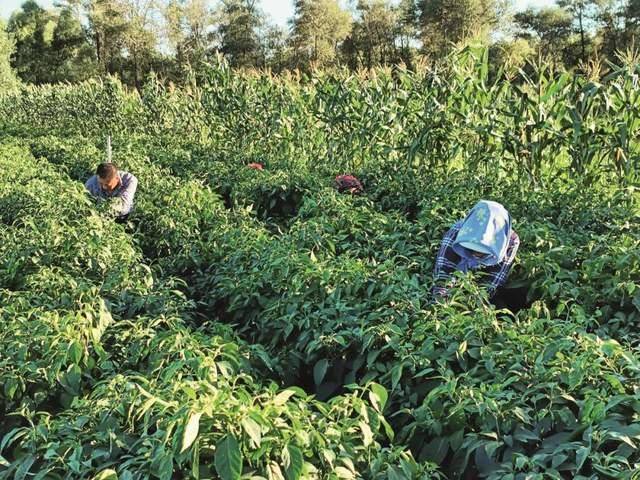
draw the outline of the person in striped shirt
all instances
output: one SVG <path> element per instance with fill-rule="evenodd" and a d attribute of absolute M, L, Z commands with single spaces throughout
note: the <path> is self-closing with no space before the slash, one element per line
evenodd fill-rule
<path fill-rule="evenodd" d="M 435 263 L 432 293 L 436 298 L 447 296 L 449 288 L 453 285 L 452 274 L 456 271 L 466 272 L 470 270 L 482 272 L 483 282 L 491 299 L 499 288 L 505 284 L 516 257 L 520 242 L 518 235 L 513 229 L 510 215 L 503 205 L 492 201 L 481 200 L 475 205 L 464 219 L 455 223 L 445 234 Z"/>
<path fill-rule="evenodd" d="M 113 205 L 113 210 L 117 221 L 124 223 L 133 209 L 135 195 L 138 183 L 137 178 L 130 173 L 121 171 L 112 163 L 102 163 L 97 167 L 96 174 L 91 177 L 85 184 L 86 188 L 93 197 L 100 201 L 111 199 L 118 199 Z"/>

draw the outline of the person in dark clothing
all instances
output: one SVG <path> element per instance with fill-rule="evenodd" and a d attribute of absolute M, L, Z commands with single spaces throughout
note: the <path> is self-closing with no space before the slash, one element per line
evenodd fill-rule
<path fill-rule="evenodd" d="M 343 193 L 360 194 L 364 191 L 362 184 L 359 179 L 352 175 L 338 175 L 335 179 L 335 185 L 339 193 Z"/>

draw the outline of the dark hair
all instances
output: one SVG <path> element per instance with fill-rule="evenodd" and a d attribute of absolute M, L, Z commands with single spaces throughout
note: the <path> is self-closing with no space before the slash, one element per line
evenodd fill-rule
<path fill-rule="evenodd" d="M 108 181 L 112 179 L 117 175 L 118 171 L 117 167 L 112 163 L 102 163 L 97 166 L 96 172 L 97 176 L 104 180 Z"/>
<path fill-rule="evenodd" d="M 335 183 L 336 187 L 340 193 L 347 192 L 358 194 L 363 192 L 363 188 L 362 184 L 358 178 L 352 175 L 338 175 L 335 179 Z"/>

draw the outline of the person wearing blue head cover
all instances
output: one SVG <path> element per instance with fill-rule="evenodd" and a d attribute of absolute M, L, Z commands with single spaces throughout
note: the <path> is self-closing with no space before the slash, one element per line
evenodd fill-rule
<path fill-rule="evenodd" d="M 511 217 L 503 205 L 493 201 L 480 200 L 471 210 L 464 219 L 454 224 L 444 237 L 436 261 L 434 272 L 435 285 L 432 292 L 435 296 L 442 296 L 447 294 L 447 288 L 442 285 L 442 281 L 449 281 L 454 271 L 466 272 L 470 270 L 480 270 L 484 273 L 487 280 L 487 288 L 491 298 L 499 287 L 505 284 L 514 261 L 520 242 L 518 235 L 512 228 Z"/>

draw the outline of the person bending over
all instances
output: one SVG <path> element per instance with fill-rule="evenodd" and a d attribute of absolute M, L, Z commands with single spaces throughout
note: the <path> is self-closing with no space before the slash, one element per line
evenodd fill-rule
<path fill-rule="evenodd" d="M 444 236 L 436 261 L 434 271 L 434 286 L 431 293 L 437 298 L 447 296 L 453 272 L 457 271 L 466 272 L 470 270 L 483 272 L 485 286 L 491 299 L 495 294 L 497 289 L 505 284 L 517 253 L 520 242 L 518 235 L 512 228 L 511 217 L 503 205 L 492 201 L 481 200 L 471 210 L 464 219 L 455 223 Z"/>
<path fill-rule="evenodd" d="M 116 220 L 121 222 L 126 221 L 133 208 L 135 195 L 138 183 L 137 178 L 130 173 L 118 170 L 116 166 L 112 163 L 103 163 L 97 166 L 96 173 L 85 184 L 86 188 L 93 197 L 99 201 L 109 200 L 113 200 L 112 205 Z"/>
<path fill-rule="evenodd" d="M 358 178 L 352 175 L 339 175 L 335 177 L 335 186 L 339 193 L 349 193 L 353 195 L 357 195 L 363 193 L 364 191 L 362 184 Z"/>

